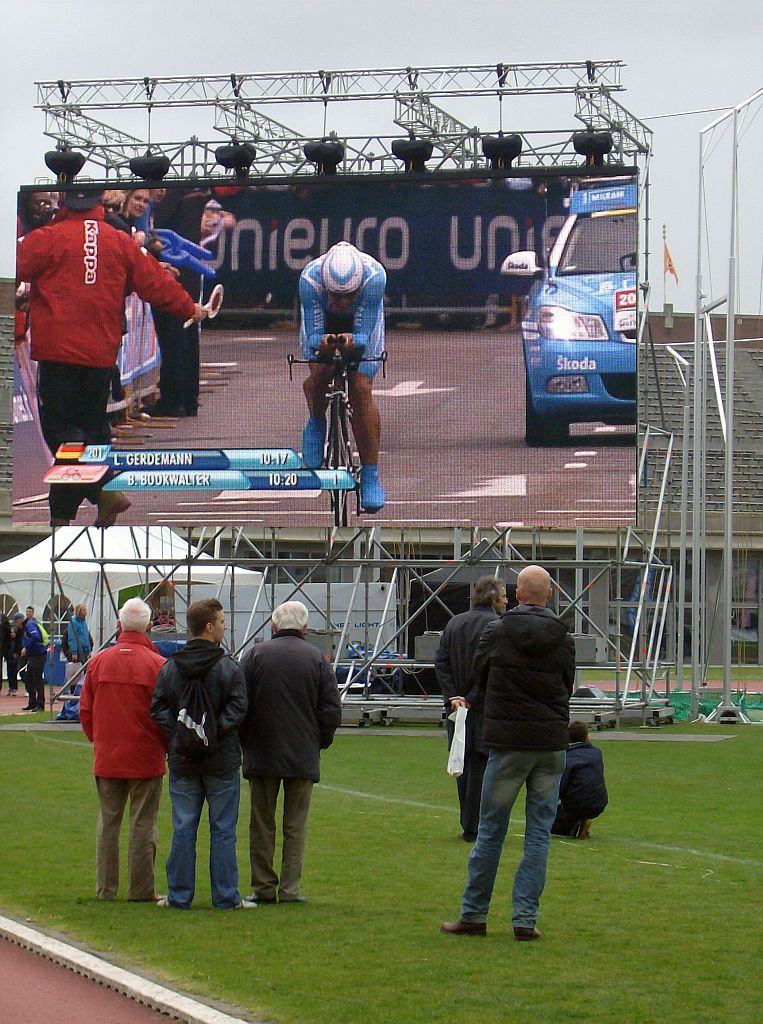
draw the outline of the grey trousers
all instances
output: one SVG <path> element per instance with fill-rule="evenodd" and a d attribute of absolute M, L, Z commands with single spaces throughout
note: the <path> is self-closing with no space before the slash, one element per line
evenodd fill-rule
<path fill-rule="evenodd" d="M 138 779 L 95 777 L 100 806 L 96 838 L 96 894 L 99 900 L 115 900 L 119 885 L 119 835 L 124 811 L 129 797 L 128 885 L 127 899 L 131 901 L 145 901 L 155 899 L 154 869 L 157 844 L 157 829 L 156 824 L 162 788 L 162 777 Z"/>
<path fill-rule="evenodd" d="M 250 861 L 253 890 L 256 899 L 272 901 L 278 896 L 280 902 L 294 901 L 299 897 L 307 831 L 307 822 L 314 782 L 305 779 L 268 777 L 257 777 L 249 779 L 251 808 L 250 819 Z M 283 788 L 283 815 L 282 824 L 283 840 L 280 879 L 273 866 L 276 841 L 276 805 L 281 785 Z"/>

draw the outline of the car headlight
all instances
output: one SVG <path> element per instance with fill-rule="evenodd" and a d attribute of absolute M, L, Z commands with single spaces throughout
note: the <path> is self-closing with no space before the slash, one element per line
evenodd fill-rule
<path fill-rule="evenodd" d="M 577 313 L 560 306 L 543 306 L 539 308 L 538 319 L 538 327 L 541 336 L 547 339 L 608 341 L 608 333 L 603 320 L 600 316 Z"/>

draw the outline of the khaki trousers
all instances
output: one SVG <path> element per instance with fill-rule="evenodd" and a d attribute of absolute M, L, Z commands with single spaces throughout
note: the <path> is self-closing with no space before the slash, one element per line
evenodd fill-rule
<path fill-rule="evenodd" d="M 251 808 L 250 819 L 250 861 L 252 882 L 255 898 L 262 900 L 275 900 L 277 892 L 280 902 L 295 901 L 300 893 L 300 881 L 303 868 L 308 816 L 313 786 L 312 780 L 291 778 L 257 777 L 249 780 Z M 276 838 L 276 805 L 281 784 L 283 788 L 283 817 L 282 821 L 283 841 L 280 879 L 273 866 Z"/>
<path fill-rule="evenodd" d="M 128 887 L 127 896 L 128 901 L 145 901 L 155 899 L 154 869 L 157 843 L 157 829 L 156 824 L 162 788 L 162 778 L 130 779 L 95 777 L 100 806 L 96 838 L 96 895 L 101 900 L 114 900 L 119 886 L 119 835 L 124 811 L 129 797 Z"/>

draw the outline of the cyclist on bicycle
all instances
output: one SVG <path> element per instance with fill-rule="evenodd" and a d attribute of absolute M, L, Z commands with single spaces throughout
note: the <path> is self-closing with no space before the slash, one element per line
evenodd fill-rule
<path fill-rule="evenodd" d="M 322 464 L 326 437 L 326 388 L 333 372 L 331 358 L 336 345 L 342 346 L 349 363 L 348 383 L 352 415 L 352 426 L 361 463 L 360 484 L 360 506 L 367 513 L 376 513 L 385 505 L 385 493 L 379 479 L 378 464 L 380 433 L 380 415 L 372 394 L 372 380 L 381 363 L 364 360 L 381 356 L 384 350 L 384 314 L 383 303 L 387 274 L 380 263 L 347 242 L 338 242 L 326 253 L 309 263 L 302 272 L 299 284 L 301 311 L 300 343 L 303 359 L 325 358 L 325 362 L 312 363 L 304 386 L 310 417 L 303 432 L 302 455 L 304 466 L 317 469 Z"/>

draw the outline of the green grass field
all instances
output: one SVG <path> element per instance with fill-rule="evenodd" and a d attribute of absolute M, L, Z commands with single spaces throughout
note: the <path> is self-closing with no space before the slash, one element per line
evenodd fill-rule
<path fill-rule="evenodd" d="M 78 732 L 0 732 L 0 769 L 4 782 L 0 808 L 0 911 L 64 935 L 124 967 L 132 967 L 189 992 L 236 1005 L 243 1016 L 291 1024 L 418 1024 L 422 1022 L 565 1022 L 753 1024 L 761 1019 L 759 995 L 763 928 L 761 817 L 763 733 L 755 726 L 739 728 L 732 739 L 711 743 L 659 741 L 666 735 L 718 735 L 713 727 L 679 726 L 651 731 L 645 742 L 602 740 L 612 804 L 586 842 L 554 839 L 540 916 L 541 942 L 514 943 L 510 925 L 511 880 L 521 847 L 522 809 L 512 819 L 485 938 L 441 936 L 440 921 L 457 917 L 468 848 L 459 838 L 455 784 L 445 773 L 445 738 L 365 731 L 339 736 L 323 759 L 323 784 L 315 789 L 303 890 L 310 898 L 308 905 L 263 907 L 238 915 L 210 909 L 206 834 L 200 835 L 196 908 L 188 914 L 94 899 L 94 845 L 97 808 L 89 745 Z M 165 793 L 160 821 L 159 888 L 170 838 L 169 800 Z M 246 814 L 238 827 L 242 889 L 247 892 Z"/>

